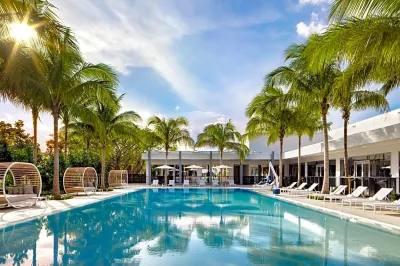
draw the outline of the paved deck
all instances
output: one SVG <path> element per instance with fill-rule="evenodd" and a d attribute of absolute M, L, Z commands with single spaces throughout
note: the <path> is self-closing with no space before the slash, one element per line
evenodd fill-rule
<path fill-rule="evenodd" d="M 278 198 L 282 200 L 314 209 L 344 218 L 350 219 L 351 221 L 363 223 L 389 230 L 395 231 L 400 234 L 400 211 L 377 211 L 375 215 L 372 210 L 363 211 L 361 207 L 350 207 L 346 206 L 342 207 L 340 204 L 307 199 L 306 197 L 284 195 L 274 196 L 270 189 L 254 189 L 253 186 L 235 186 L 235 188 L 245 188 L 267 196 Z M 48 201 L 48 208 L 41 208 L 40 205 L 44 206 L 44 201 L 37 206 L 31 208 L 17 209 L 10 208 L 4 209 L 0 209 L 0 228 L 16 223 L 28 220 L 58 212 L 93 203 L 109 198 L 125 194 L 143 188 L 151 187 L 144 185 L 132 185 L 123 189 L 117 189 L 113 191 L 101 193 L 96 193 L 95 195 L 81 196 L 76 196 L 70 200 L 56 201 L 54 200 Z M 203 188 L 216 188 L 211 186 L 200 187 Z M 159 186 L 158 188 L 168 188 Z"/>

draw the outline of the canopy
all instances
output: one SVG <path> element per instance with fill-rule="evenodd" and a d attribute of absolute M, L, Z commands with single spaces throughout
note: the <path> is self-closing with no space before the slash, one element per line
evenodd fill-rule
<path fill-rule="evenodd" d="M 164 165 L 156 167 L 156 169 L 168 169 L 177 170 L 175 168 L 167 165 Z"/>
<path fill-rule="evenodd" d="M 187 169 L 203 169 L 203 167 L 195 165 L 191 165 L 187 167 L 184 168 Z"/>
<path fill-rule="evenodd" d="M 219 169 L 231 169 L 232 167 L 225 165 L 220 165 L 212 168 Z"/>

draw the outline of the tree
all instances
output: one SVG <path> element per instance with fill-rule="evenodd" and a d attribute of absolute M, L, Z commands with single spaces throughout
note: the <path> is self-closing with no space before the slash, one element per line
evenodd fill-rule
<path fill-rule="evenodd" d="M 149 118 L 148 122 L 148 126 L 153 129 L 153 134 L 154 140 L 162 145 L 166 153 L 165 162 L 166 166 L 168 163 L 168 154 L 170 150 L 174 149 L 178 145 L 186 145 L 190 147 L 194 146 L 194 140 L 191 138 L 189 130 L 186 128 L 189 126 L 189 122 L 186 118 L 181 116 L 176 118 L 169 118 L 154 116 Z M 167 178 L 164 179 L 167 185 Z"/>
<path fill-rule="evenodd" d="M 294 110 L 292 128 L 293 133 L 298 137 L 298 175 L 297 184 L 300 185 L 301 183 L 301 139 L 303 135 L 307 135 L 311 140 L 313 137 L 315 132 L 321 130 L 322 126 L 320 118 L 318 112 L 315 112 L 315 109 L 304 105 L 297 101 L 295 109 Z"/>
<path fill-rule="evenodd" d="M 255 139 L 263 136 L 267 136 L 267 146 L 277 141 L 280 143 L 279 177 L 279 187 L 282 187 L 283 179 L 283 145 L 285 136 L 290 135 L 293 127 L 294 117 L 293 108 L 288 105 L 288 95 L 281 89 L 277 87 L 267 86 L 249 103 L 246 111 L 246 115 L 249 119 L 246 128 L 246 133 L 249 139 Z"/>
<path fill-rule="evenodd" d="M 236 129 L 231 120 L 230 120 L 225 123 L 218 123 L 209 125 L 204 128 L 202 133 L 199 134 L 197 138 L 196 147 L 215 147 L 218 149 L 220 156 L 220 165 L 224 164 L 223 163 L 223 155 L 224 151 L 228 150 L 232 150 L 236 152 L 242 161 L 243 161 L 246 155 L 250 152 L 248 147 L 244 144 L 244 138 Z"/>
<path fill-rule="evenodd" d="M 309 70 L 310 59 L 304 53 L 308 43 L 307 41 L 305 44 L 294 44 L 285 50 L 285 60 L 289 60 L 289 65 L 275 69 L 266 76 L 266 85 L 276 85 L 290 87 L 290 96 L 291 100 L 296 100 L 319 111 L 322 120 L 322 124 L 324 139 L 324 176 L 322 188 L 322 193 L 329 194 L 329 149 L 328 128 L 329 124 L 327 118 L 336 90 L 335 83 L 340 73 L 339 66 L 336 62 L 332 62 L 322 68 L 316 73 Z"/>

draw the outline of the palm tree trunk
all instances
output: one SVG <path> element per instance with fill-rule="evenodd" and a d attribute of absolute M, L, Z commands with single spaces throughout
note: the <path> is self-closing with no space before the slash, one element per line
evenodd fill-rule
<path fill-rule="evenodd" d="M 165 185 L 168 185 L 168 169 L 165 169 L 163 170 L 164 172 Z M 168 165 L 168 150 L 166 147 L 165 151 L 166 149 L 166 158 L 165 165 Z"/>
<path fill-rule="evenodd" d="M 300 185 L 301 183 L 301 136 L 298 136 L 298 177 L 297 184 Z"/>
<path fill-rule="evenodd" d="M 53 186 L 53 195 L 60 195 L 59 176 L 59 146 L 58 133 L 59 135 L 58 128 L 59 114 L 57 110 L 52 111 L 53 117 L 53 125 L 54 131 L 53 129 L 54 147 L 54 157 Z"/>
<path fill-rule="evenodd" d="M 322 119 L 324 138 L 324 175 L 322 189 L 321 193 L 324 194 L 329 194 L 329 147 L 327 118 L 327 105 L 325 102 L 322 107 Z"/>
<path fill-rule="evenodd" d="M 348 131 L 349 115 L 346 111 L 343 115 L 344 125 L 344 170 L 345 176 L 346 178 L 350 176 L 349 172 L 348 161 Z"/>
<path fill-rule="evenodd" d="M 223 150 L 221 150 L 220 153 L 220 165 L 222 165 L 223 159 Z M 220 184 L 222 181 L 222 173 L 223 169 L 220 169 Z"/>
<path fill-rule="evenodd" d="M 34 107 L 32 110 L 33 129 L 33 146 L 34 144 L 33 153 L 33 163 L 36 164 L 37 164 L 38 151 L 37 142 L 37 125 L 39 113 Z"/>
<path fill-rule="evenodd" d="M 279 188 L 283 187 L 282 186 L 283 180 L 283 142 L 284 140 L 281 136 L 280 141 L 280 152 L 279 169 Z"/>
<path fill-rule="evenodd" d="M 105 189 L 106 180 L 105 179 L 105 147 L 104 145 L 101 149 L 101 188 L 104 189 Z"/>

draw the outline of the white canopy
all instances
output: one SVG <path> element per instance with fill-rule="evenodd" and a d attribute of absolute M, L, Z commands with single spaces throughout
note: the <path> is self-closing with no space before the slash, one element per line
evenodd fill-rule
<path fill-rule="evenodd" d="M 212 168 L 219 169 L 231 169 L 232 167 L 225 165 L 220 165 Z"/>
<path fill-rule="evenodd" d="M 157 169 L 166 169 L 177 170 L 175 168 L 167 165 L 162 165 L 157 167 L 155 168 Z"/>
<path fill-rule="evenodd" d="M 203 169 L 203 167 L 195 165 L 192 165 L 185 167 L 185 169 Z"/>

